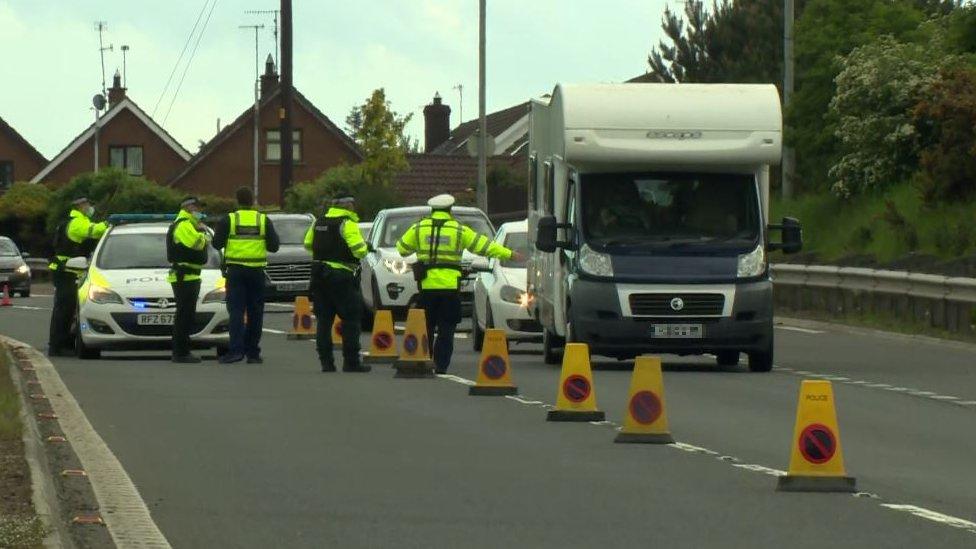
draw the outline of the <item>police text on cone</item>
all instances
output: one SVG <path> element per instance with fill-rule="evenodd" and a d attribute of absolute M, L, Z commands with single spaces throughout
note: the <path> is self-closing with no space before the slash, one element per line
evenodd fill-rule
<path fill-rule="evenodd" d="M 592 376 L 588 346 L 581 343 L 568 343 L 565 347 L 555 409 L 549 411 L 547 415 L 547 421 L 605 421 L 605 414 L 597 409 L 596 399 Z"/>
<path fill-rule="evenodd" d="M 431 360 L 425 313 L 423 309 L 410 309 L 408 313 L 404 335 L 399 358 L 394 365 L 397 371 L 395 377 L 434 377 L 434 366 Z"/>
<path fill-rule="evenodd" d="M 374 316 L 373 327 L 369 352 L 363 356 L 363 360 L 368 363 L 394 363 L 397 357 L 397 352 L 392 312 L 388 310 L 377 310 Z"/>
<path fill-rule="evenodd" d="M 293 318 L 293 325 L 292 330 L 288 333 L 287 338 L 291 340 L 297 340 L 314 339 L 315 335 L 315 328 L 308 297 L 304 296 L 297 296 L 295 300 Z"/>
<path fill-rule="evenodd" d="M 791 447 L 791 456 L 788 474 L 779 478 L 778 491 L 839 492 L 855 492 L 857 483 L 854 478 L 846 476 L 836 414 L 834 397 L 831 382 L 822 380 L 806 380 L 802 382 L 795 426 Z"/>
<path fill-rule="evenodd" d="M 488 329 L 485 334 L 481 356 L 479 362 L 477 380 L 474 386 L 469 387 L 469 395 L 484 396 L 497 396 L 517 394 L 518 390 L 511 380 L 511 366 L 507 339 L 503 330 L 497 329 Z"/>
<path fill-rule="evenodd" d="M 614 441 L 620 443 L 651 443 L 666 444 L 675 442 L 669 431 L 665 402 L 661 361 L 659 357 L 641 356 L 636 359 L 630 386 L 627 409 L 624 415 L 624 425 Z"/>

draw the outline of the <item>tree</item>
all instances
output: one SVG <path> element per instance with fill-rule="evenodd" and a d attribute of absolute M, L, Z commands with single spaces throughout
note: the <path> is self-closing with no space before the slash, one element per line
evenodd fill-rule
<path fill-rule="evenodd" d="M 328 201 L 341 195 L 351 195 L 356 197 L 358 214 L 364 219 L 372 219 L 379 210 L 397 205 L 399 201 L 395 191 L 389 186 L 367 181 L 363 164 L 341 165 L 328 170 L 314 180 L 296 184 L 287 190 L 285 200 L 285 210 L 292 212 L 312 212 L 320 216 L 327 207 Z"/>
<path fill-rule="evenodd" d="M 105 168 L 96 173 L 87 173 L 76 176 L 69 183 L 58 189 L 52 195 L 48 211 L 47 228 L 52 232 L 64 219 L 71 206 L 71 201 L 80 196 L 86 196 L 96 208 L 98 217 L 113 213 L 175 213 L 178 209 L 183 193 L 169 187 L 164 187 L 141 177 L 132 176 L 117 168 Z"/>
<path fill-rule="evenodd" d="M 19 182 L 12 185 L 0 198 L 0 234 L 10 235 L 23 250 L 28 250 L 35 254 L 50 252 L 50 240 L 45 227 L 45 220 L 48 210 L 51 193 L 47 186 L 39 184 L 32 184 L 24 182 Z"/>
<path fill-rule="evenodd" d="M 915 107 L 913 114 L 922 134 L 924 145 L 921 154 L 921 184 L 924 197 L 929 201 L 961 199 L 976 196 L 976 70 L 971 67 L 955 67 L 943 71 L 938 79 L 931 83 L 924 99 Z"/>
<path fill-rule="evenodd" d="M 362 164 L 365 180 L 374 184 L 390 185 L 396 175 L 410 167 L 405 157 L 411 146 L 411 140 L 404 132 L 406 126 L 412 118 L 412 113 L 402 116 L 392 110 L 390 102 L 386 99 L 385 90 L 381 88 L 374 91 L 370 97 L 363 105 L 353 108 L 346 120 L 348 132 L 361 147 L 364 157 Z"/>

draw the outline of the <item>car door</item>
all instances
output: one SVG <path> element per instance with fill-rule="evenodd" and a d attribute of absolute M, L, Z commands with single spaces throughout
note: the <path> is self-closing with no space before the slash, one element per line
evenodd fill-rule
<path fill-rule="evenodd" d="M 476 317 L 480 323 L 484 326 L 487 318 L 487 308 L 489 301 L 493 296 L 492 291 L 497 279 L 497 261 L 492 260 L 488 262 L 493 267 L 490 271 L 479 273 L 476 280 L 474 290 L 474 305 Z M 506 228 L 503 226 L 495 235 L 494 242 L 501 243 L 505 240 Z"/>
<path fill-rule="evenodd" d="M 372 251 L 368 252 L 361 262 L 362 269 L 360 282 L 361 286 L 361 291 L 365 302 L 370 309 L 375 310 L 377 305 L 374 302 L 374 298 L 372 289 L 375 271 L 379 262 L 379 253 L 378 248 L 380 235 L 383 233 L 386 216 L 380 212 L 374 221 L 370 234 L 369 243 L 370 241 Z"/>

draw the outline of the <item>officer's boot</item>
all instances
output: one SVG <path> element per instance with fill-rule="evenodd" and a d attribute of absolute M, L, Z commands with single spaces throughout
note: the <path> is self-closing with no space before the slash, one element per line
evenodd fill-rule
<path fill-rule="evenodd" d="M 354 363 L 344 361 L 342 370 L 343 372 L 362 373 L 366 373 L 371 371 L 371 366 L 363 364 L 358 361 Z"/>
<path fill-rule="evenodd" d="M 325 373 L 333 372 L 337 371 L 336 367 L 334 363 L 330 361 L 320 359 L 321 371 Z"/>

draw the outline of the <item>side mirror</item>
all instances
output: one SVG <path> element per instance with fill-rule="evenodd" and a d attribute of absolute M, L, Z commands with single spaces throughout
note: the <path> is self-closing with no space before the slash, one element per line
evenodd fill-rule
<path fill-rule="evenodd" d="M 31 256 L 31 254 L 27 252 L 23 252 L 22 251 L 21 256 L 23 259 L 29 259 Z"/>
<path fill-rule="evenodd" d="M 767 247 L 770 251 L 780 250 L 787 254 L 794 254 L 802 251 L 802 228 L 800 223 L 797 219 L 789 217 L 784 217 L 780 225 L 770 225 L 768 229 L 781 231 L 781 243 L 769 243 Z"/>
<path fill-rule="evenodd" d="M 66 267 L 73 270 L 82 271 L 87 271 L 89 267 L 89 263 L 87 258 L 83 257 L 74 257 L 69 259 L 66 263 Z"/>
<path fill-rule="evenodd" d="M 491 261 L 484 257 L 476 257 L 472 262 L 470 266 L 470 270 L 474 272 L 491 272 Z"/>
<path fill-rule="evenodd" d="M 536 237 L 536 248 L 543 252 L 550 253 L 555 252 L 557 248 L 557 243 L 556 239 L 557 231 L 557 224 L 554 216 L 547 216 L 539 219 Z"/>

